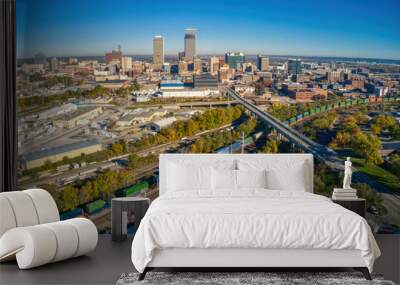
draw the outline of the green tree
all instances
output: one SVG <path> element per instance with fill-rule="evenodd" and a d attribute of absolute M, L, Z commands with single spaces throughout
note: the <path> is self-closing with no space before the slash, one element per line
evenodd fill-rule
<path fill-rule="evenodd" d="M 396 121 L 394 117 L 393 116 L 385 115 L 379 115 L 376 119 L 375 121 L 377 125 L 384 129 L 389 129 L 395 125 L 396 125 Z"/>
<path fill-rule="evenodd" d="M 376 164 L 381 164 L 383 161 L 381 156 L 379 152 L 381 147 L 381 144 L 379 138 L 373 135 L 367 134 L 361 133 L 363 132 L 359 132 L 353 136 L 352 141 L 352 146 L 355 153 L 366 159 L 367 163 Z"/>
<path fill-rule="evenodd" d="M 370 127 L 373 134 L 376 135 L 380 135 L 382 130 L 382 128 L 377 124 L 371 124 L 371 127 Z"/>
<path fill-rule="evenodd" d="M 261 150 L 262 153 L 278 153 L 279 151 L 279 143 L 277 139 L 275 138 L 268 138 L 266 144 Z"/>
<path fill-rule="evenodd" d="M 390 165 L 390 170 L 394 173 L 400 177 L 400 154 L 394 154 L 390 156 L 390 161 L 389 159 Z"/>
<path fill-rule="evenodd" d="M 68 164 L 69 163 L 69 159 L 68 156 L 64 156 L 62 159 L 62 163 L 64 164 Z"/>
<path fill-rule="evenodd" d="M 313 124 L 311 124 L 313 128 L 320 129 L 328 129 L 330 127 L 330 123 L 328 119 L 323 117 L 321 118 L 316 119 L 311 123 Z"/>
<path fill-rule="evenodd" d="M 44 171 L 45 170 L 51 170 L 55 169 L 55 167 L 53 163 L 52 164 L 51 160 L 47 159 L 44 163 L 42 167 Z"/>
<path fill-rule="evenodd" d="M 112 143 L 111 150 L 113 154 L 118 156 L 119 155 L 125 154 L 124 153 L 124 146 L 120 143 L 114 143 L 113 145 Z"/>
<path fill-rule="evenodd" d="M 92 182 L 89 180 L 88 182 L 87 180 L 79 190 L 79 198 L 80 204 L 88 203 L 89 202 L 95 199 L 97 196 L 94 195 L 93 186 Z"/>
<path fill-rule="evenodd" d="M 347 132 L 342 131 L 338 131 L 334 139 L 330 142 L 329 146 L 332 148 L 342 148 L 349 147 L 351 142 L 351 134 Z"/>
<path fill-rule="evenodd" d="M 79 204 L 79 201 L 78 190 L 74 187 L 70 185 L 67 185 L 62 191 L 62 198 L 63 210 L 66 211 L 75 209 Z"/>

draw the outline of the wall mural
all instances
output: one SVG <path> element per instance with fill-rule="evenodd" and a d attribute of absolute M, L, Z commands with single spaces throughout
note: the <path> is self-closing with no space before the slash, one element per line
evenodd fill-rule
<path fill-rule="evenodd" d="M 314 184 L 315 193 L 331 197 L 334 188 L 343 188 L 343 163 L 349 156 L 353 167 L 351 188 L 357 189 L 357 196 L 367 199 L 367 219 L 375 232 L 400 233 L 400 102 L 399 97 L 400 61 L 344 57 L 298 56 L 303 53 L 290 50 L 290 56 L 272 55 L 287 53 L 273 51 L 263 44 L 256 50 L 244 41 L 221 45 L 216 38 L 224 36 L 219 29 L 212 31 L 201 25 L 184 30 L 180 24 L 163 27 L 167 22 L 153 17 L 132 19 L 124 12 L 107 14 L 103 1 L 91 9 L 86 2 L 76 9 L 69 1 L 27 1 L 17 0 L 18 61 L 17 76 L 19 171 L 18 188 L 23 189 L 38 187 L 45 189 L 55 198 L 63 220 L 83 215 L 94 221 L 101 233 L 110 232 L 110 201 L 111 197 L 144 196 L 154 200 L 158 195 L 158 154 L 165 153 L 286 153 L 315 151 L 316 158 Z M 150 15 L 147 9 L 138 4 L 134 12 Z M 95 19 L 92 24 L 84 19 L 108 18 L 102 23 Z M 257 55 L 253 50 L 265 51 L 266 55 Z M 251 106 L 256 106 L 259 113 L 253 111 Z M 66 10 L 58 9 L 64 3 Z M 214 39 L 217 46 L 209 45 Z"/>

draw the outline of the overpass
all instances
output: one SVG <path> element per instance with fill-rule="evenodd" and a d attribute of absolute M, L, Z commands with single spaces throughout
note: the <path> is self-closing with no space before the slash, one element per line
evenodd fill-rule
<path fill-rule="evenodd" d="M 231 98 L 243 105 L 246 109 L 258 117 L 295 145 L 299 148 L 306 152 L 311 153 L 320 159 L 326 158 L 329 154 L 333 155 L 335 153 L 326 147 L 315 142 L 311 140 L 303 134 L 295 130 L 284 123 L 280 121 L 271 115 L 263 111 L 255 105 L 250 102 L 242 97 L 238 94 L 231 88 L 226 88 L 227 95 Z"/>
<path fill-rule="evenodd" d="M 336 152 L 325 146 L 312 141 L 299 132 L 293 129 L 259 108 L 247 100 L 243 98 L 230 88 L 226 88 L 227 95 L 232 98 L 240 102 L 244 107 L 262 120 L 295 145 L 306 152 L 313 154 L 315 158 L 323 162 L 330 168 L 339 171 L 344 171 L 343 161 Z M 388 188 L 379 182 L 364 173 L 358 171 L 353 166 L 353 181 L 359 183 L 366 183 L 382 195 L 384 201 L 383 203 L 389 213 L 385 215 L 384 222 L 388 224 L 393 223 L 393 221 L 400 221 L 400 214 L 398 210 L 400 203 L 400 194 Z"/>

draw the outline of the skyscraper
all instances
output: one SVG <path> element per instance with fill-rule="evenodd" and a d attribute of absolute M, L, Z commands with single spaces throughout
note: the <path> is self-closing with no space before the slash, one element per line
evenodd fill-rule
<path fill-rule="evenodd" d="M 184 45 L 185 60 L 193 60 L 194 57 L 196 57 L 196 34 L 197 30 L 192 28 L 190 28 L 185 30 Z"/>
<path fill-rule="evenodd" d="M 288 74 L 292 75 L 296 75 L 301 74 L 301 60 L 299 59 L 289 59 L 287 63 L 287 66 Z"/>
<path fill-rule="evenodd" d="M 239 52 L 230 52 L 225 54 L 225 63 L 229 65 L 230 68 L 237 70 L 241 70 L 243 66 L 245 59 L 245 57 L 243 53 Z"/>
<path fill-rule="evenodd" d="M 194 58 L 193 65 L 193 71 L 197 74 L 201 73 L 202 71 L 202 63 L 203 63 L 201 59 L 196 58 L 195 60 Z"/>
<path fill-rule="evenodd" d="M 124 73 L 132 69 L 132 57 L 128 57 L 124 56 L 126 57 L 122 57 L 121 62 L 121 68 Z"/>
<path fill-rule="evenodd" d="M 210 57 L 209 62 L 209 69 L 210 73 L 215 74 L 217 74 L 219 69 L 219 58 L 214 56 L 212 57 Z"/>
<path fill-rule="evenodd" d="M 161 36 L 155 36 L 153 39 L 153 63 L 160 66 L 160 67 L 163 65 L 164 61 L 164 48 L 163 37 Z"/>
<path fill-rule="evenodd" d="M 258 55 L 257 60 L 257 67 L 259 71 L 268 71 L 269 69 L 269 58 L 266 56 Z"/>

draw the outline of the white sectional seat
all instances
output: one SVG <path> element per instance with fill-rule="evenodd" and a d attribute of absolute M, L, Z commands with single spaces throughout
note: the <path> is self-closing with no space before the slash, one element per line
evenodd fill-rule
<path fill-rule="evenodd" d="M 48 192 L 42 189 L 29 189 L 31 190 L 7 192 L 0 193 L 0 261 L 4 261 L 16 258 L 18 265 L 20 269 L 27 269 L 43 265 L 48 263 L 55 262 L 86 254 L 94 250 L 97 245 L 98 235 L 96 227 L 90 220 L 83 218 L 78 218 L 60 221 L 58 210 L 54 200 Z"/>

